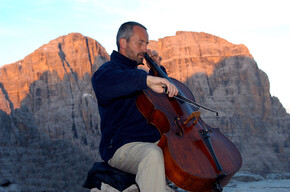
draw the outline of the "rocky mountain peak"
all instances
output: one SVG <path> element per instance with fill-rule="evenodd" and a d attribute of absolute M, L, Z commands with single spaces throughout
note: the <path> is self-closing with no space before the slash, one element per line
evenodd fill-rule
<path fill-rule="evenodd" d="M 233 44 L 223 39 L 213 35 L 205 33 L 178 31 L 175 36 L 170 36 L 162 38 L 157 41 L 150 41 L 149 47 L 153 50 L 157 50 L 162 57 L 163 58 L 162 63 L 168 70 L 169 76 L 176 78 L 182 81 L 184 81 L 196 73 L 204 73 L 208 75 L 212 75 L 217 64 L 221 61 L 228 57 L 241 56 L 253 58 L 246 46 Z"/>
<path fill-rule="evenodd" d="M 70 33 L 70 34 L 63 36 L 49 42 L 49 43 L 42 46 L 21 60 L 9 65 L 6 65 L 0 68 L 0 80 L 2 87 L 0 91 L 1 99 L 1 109 L 9 113 L 11 112 L 11 108 L 19 108 L 23 99 L 29 94 L 29 88 L 32 83 L 41 80 L 47 81 L 48 84 L 52 84 L 62 80 L 66 76 L 75 79 L 82 79 L 87 73 L 90 77 L 97 67 L 93 65 L 100 60 L 108 60 L 109 57 L 105 49 L 96 41 L 88 37 L 86 37 L 78 33 Z"/>

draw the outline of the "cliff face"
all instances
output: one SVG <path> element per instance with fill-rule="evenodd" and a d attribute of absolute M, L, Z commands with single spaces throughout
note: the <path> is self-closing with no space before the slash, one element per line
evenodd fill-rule
<path fill-rule="evenodd" d="M 235 45 L 215 36 L 204 33 L 184 32 L 177 32 L 176 36 L 166 37 L 155 41 L 151 41 L 149 45 L 152 50 L 155 49 L 163 58 L 162 63 L 167 70 L 169 76 L 177 79 L 189 87 L 198 102 L 213 109 L 219 111 L 219 118 L 212 113 L 201 109 L 202 117 L 206 123 L 214 127 L 220 128 L 223 133 L 234 142 L 241 152 L 243 159 L 243 163 L 242 170 L 247 170 L 252 172 L 261 173 L 273 172 L 281 170 L 290 170 L 289 163 L 289 141 L 290 117 L 276 97 L 271 97 L 269 90 L 270 85 L 267 75 L 259 69 L 248 49 L 243 45 Z"/>
<path fill-rule="evenodd" d="M 58 38 L 41 47 L 20 61 L 0 68 L 0 87 L 1 115 L 0 128 L 2 129 L 0 137 L 0 156 L 8 157 L 0 159 L 0 166 L 8 168 L 0 170 L 0 178 L 9 179 L 21 186 L 24 191 L 53 190 L 59 191 L 65 188 L 74 191 L 82 191 L 81 185 L 92 163 L 98 159 L 99 129 L 99 117 L 96 100 L 91 85 L 91 75 L 101 64 L 110 59 L 106 51 L 97 41 L 79 34 L 73 33 Z M 41 183 L 38 190 L 33 190 L 33 187 L 37 187 L 37 183 Z M 9 163 L 12 158 L 14 163 Z"/>
<path fill-rule="evenodd" d="M 11 108 L 19 108 L 23 100 L 30 94 L 31 84 L 35 83 L 39 81 L 45 82 L 49 86 L 62 81 L 70 81 L 75 84 L 80 79 L 85 79 L 85 76 L 90 77 L 97 67 L 100 62 L 110 59 L 105 50 L 99 43 L 92 39 L 76 33 L 73 33 L 66 36 L 63 36 L 56 39 L 41 47 L 23 59 L 15 63 L 0 68 L 1 96 L 1 109 L 9 113 L 11 112 Z M 53 90 L 51 94 L 58 93 L 58 91 Z M 49 98 L 52 95 L 48 95 Z"/>
<path fill-rule="evenodd" d="M 46 190 L 59 191 L 65 189 L 73 191 L 82 191 L 81 186 L 89 169 L 94 161 L 99 160 L 98 149 L 100 134 L 99 125 L 100 121 L 97 106 L 97 102 L 92 89 L 90 79 L 94 71 L 110 57 L 99 43 L 92 39 L 76 33 L 72 33 L 58 38 L 41 47 L 20 61 L 0 68 L 0 168 L 0 178 L 7 179 L 16 184 L 24 191 Z M 198 102 L 219 111 L 219 118 L 211 113 L 201 109 L 202 117 L 206 123 L 214 127 L 218 127 L 227 137 L 233 141 L 242 153 L 243 163 L 242 169 L 261 174 L 270 172 L 289 171 L 289 138 L 290 118 L 277 98 L 271 96 L 269 92 L 269 82 L 266 74 L 260 70 L 246 47 L 242 45 L 234 45 L 221 38 L 205 33 L 183 32 L 177 32 L 176 36 L 162 38 L 157 41 L 151 41 L 149 47 L 158 51 L 163 58 L 162 64 L 166 67 L 169 76 L 178 79 L 190 88 Z"/>
<path fill-rule="evenodd" d="M 199 73 L 204 73 L 209 76 L 213 74 L 216 66 L 220 61 L 226 58 L 236 56 L 243 56 L 252 58 L 252 57 L 247 48 L 243 45 L 237 45 L 230 43 L 223 39 L 206 33 L 184 32 L 178 31 L 175 36 L 167 37 L 160 39 L 157 41 L 150 41 L 149 48 L 158 50 L 163 59 L 161 64 L 164 65 L 168 68 L 167 71 L 169 75 L 183 82 L 184 82 L 193 75 Z"/>

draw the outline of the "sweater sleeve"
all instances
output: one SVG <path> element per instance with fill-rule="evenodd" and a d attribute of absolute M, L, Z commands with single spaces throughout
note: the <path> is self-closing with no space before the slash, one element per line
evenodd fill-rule
<path fill-rule="evenodd" d="M 143 90 L 147 88 L 147 84 L 146 80 L 148 75 L 145 71 L 137 69 L 124 70 L 111 68 L 101 67 L 93 74 L 92 81 L 93 88 L 98 99 L 105 100 L 110 100 L 116 98 L 125 96 L 130 95 L 137 91 Z"/>

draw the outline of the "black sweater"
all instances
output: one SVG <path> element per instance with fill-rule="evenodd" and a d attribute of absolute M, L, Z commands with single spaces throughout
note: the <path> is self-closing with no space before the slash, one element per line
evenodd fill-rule
<path fill-rule="evenodd" d="M 101 157 L 104 161 L 108 161 L 113 155 L 118 148 L 127 143 L 139 141 L 144 142 L 155 142 L 160 139 L 160 132 L 152 125 L 147 123 L 147 121 L 139 111 L 136 105 L 136 98 L 141 91 L 148 88 L 147 86 L 146 79 L 148 74 L 143 70 L 137 69 L 137 62 L 130 59 L 122 55 L 115 51 L 111 55 L 111 61 L 105 63 L 95 72 L 92 78 L 92 83 L 98 102 L 98 106 L 101 119 L 101 128 L 102 136 L 99 149 Z"/>

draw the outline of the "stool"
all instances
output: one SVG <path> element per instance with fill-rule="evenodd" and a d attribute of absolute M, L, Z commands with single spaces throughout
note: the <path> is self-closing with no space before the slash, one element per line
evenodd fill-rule
<path fill-rule="evenodd" d="M 97 192 L 97 189 L 101 191 L 102 185 L 103 184 L 108 185 L 119 191 L 123 191 L 131 186 L 135 184 L 137 186 L 136 182 L 135 181 L 135 175 L 128 173 L 122 171 L 113 167 L 112 167 L 105 162 L 95 162 L 93 166 L 89 171 L 86 179 L 83 185 L 83 187 L 91 189 L 92 191 L 94 190 Z"/>

